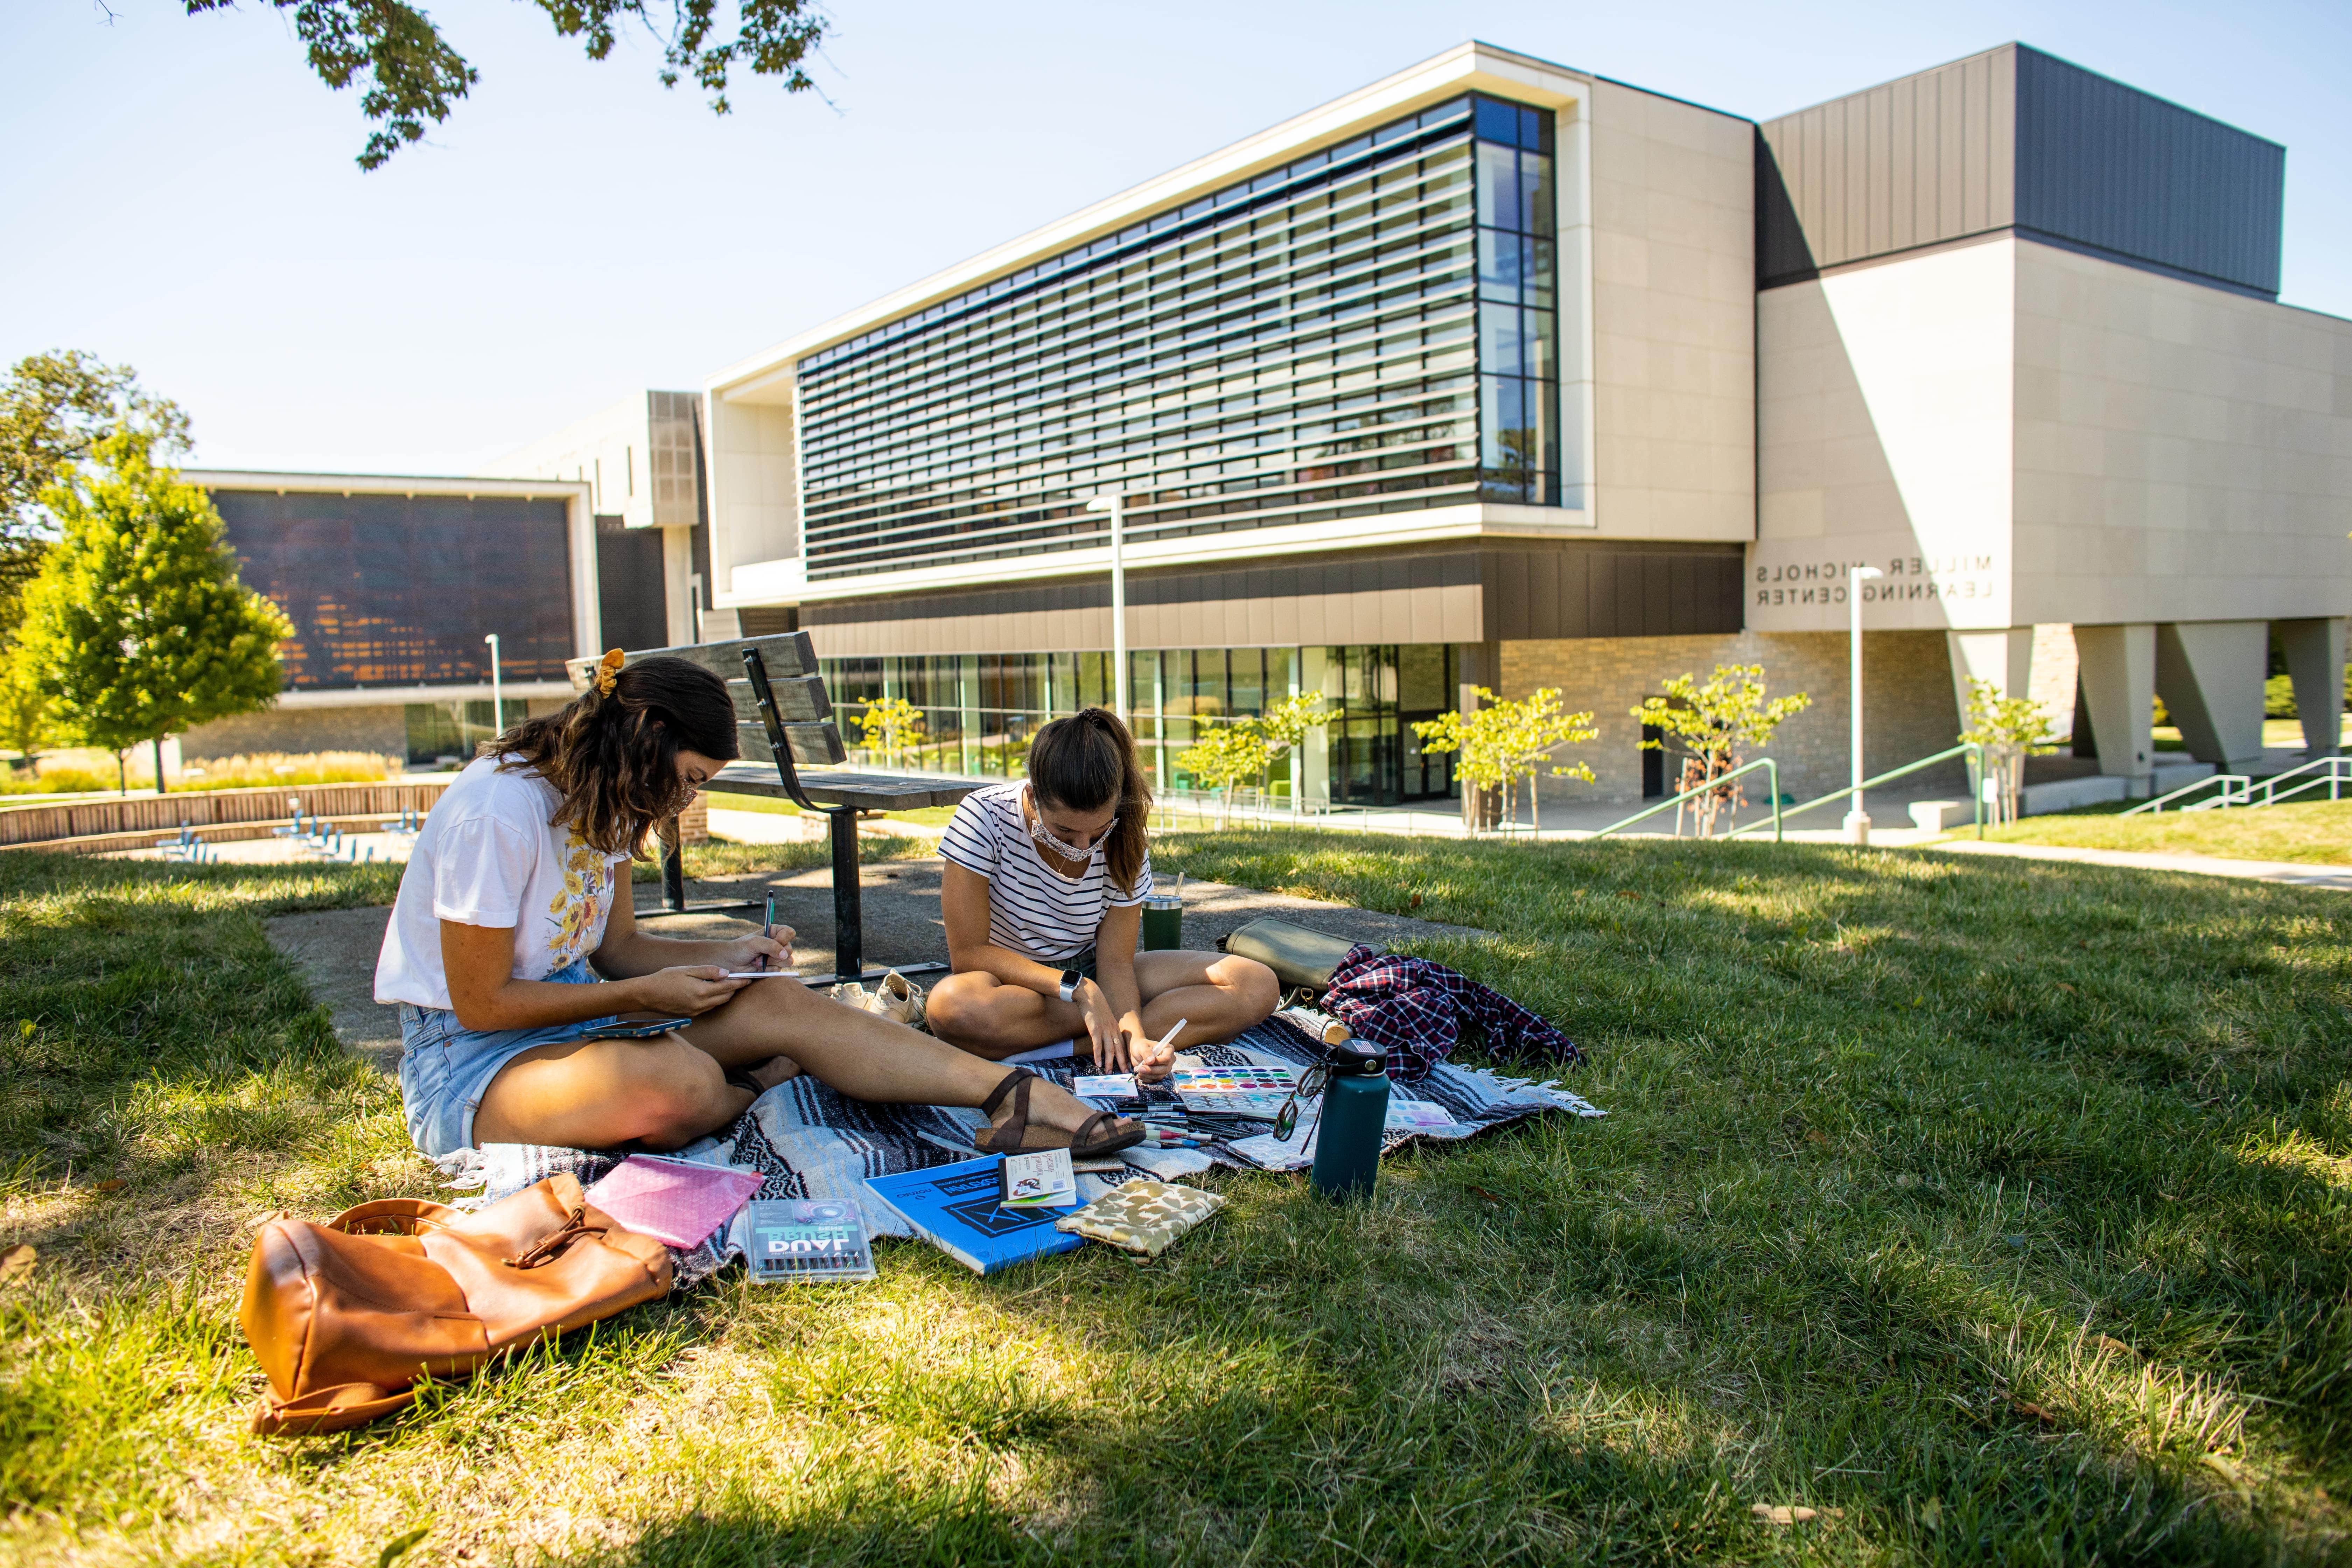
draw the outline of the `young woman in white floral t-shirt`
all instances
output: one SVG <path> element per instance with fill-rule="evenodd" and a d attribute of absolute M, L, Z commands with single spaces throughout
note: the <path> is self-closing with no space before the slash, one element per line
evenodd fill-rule
<path fill-rule="evenodd" d="M 409 1127 L 420 1151 L 436 1159 L 488 1141 L 588 1147 L 677 1148 L 731 1122 L 761 1090 L 804 1070 L 854 1100 L 981 1107 L 995 1124 L 982 1142 L 990 1151 L 1068 1147 L 1084 1155 L 1139 1142 L 1140 1126 L 1097 1112 L 1025 1070 L 1010 1071 L 883 1018 L 813 994 L 795 980 L 729 979 L 729 973 L 788 964 L 791 932 L 712 942 L 658 938 L 636 929 L 628 882 L 652 826 L 690 802 L 697 787 L 737 754 L 734 710 L 720 678 L 684 659 L 656 656 L 625 668 L 617 649 L 600 663 L 595 689 L 557 713 L 524 721 L 485 748 L 429 813 L 404 876 L 375 976 L 377 1001 L 400 1004 L 404 1049 L 400 1076 Z M 683 1029 L 646 1039 L 611 1036 L 619 1015 L 638 1012 L 692 1019 Z"/>

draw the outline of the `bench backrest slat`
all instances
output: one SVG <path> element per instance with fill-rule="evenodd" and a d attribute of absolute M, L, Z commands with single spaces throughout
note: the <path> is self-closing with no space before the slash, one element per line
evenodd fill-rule
<path fill-rule="evenodd" d="M 742 648 L 752 646 L 761 652 L 796 766 L 829 766 L 846 762 L 846 754 L 808 633 L 798 632 L 727 641 L 627 652 L 624 667 L 655 657 L 677 657 L 712 671 L 726 681 L 736 717 L 740 756 L 772 763 L 774 758 L 743 668 Z M 575 691 L 587 690 L 597 659 L 567 659 L 566 669 Z"/>

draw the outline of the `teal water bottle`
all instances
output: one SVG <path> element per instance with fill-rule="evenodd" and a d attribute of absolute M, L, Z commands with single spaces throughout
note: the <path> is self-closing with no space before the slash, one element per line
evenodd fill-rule
<path fill-rule="evenodd" d="M 1335 1202 L 1352 1194 L 1370 1194 L 1377 1177 L 1390 1087 L 1381 1052 L 1362 1049 L 1350 1041 L 1326 1047 L 1328 1077 L 1319 1114 L 1311 1180 L 1314 1190 Z"/>

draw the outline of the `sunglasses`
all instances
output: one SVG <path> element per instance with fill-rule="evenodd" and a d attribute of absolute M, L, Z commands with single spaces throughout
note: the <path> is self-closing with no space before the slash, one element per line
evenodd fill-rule
<path fill-rule="evenodd" d="M 1306 1070 L 1297 1080 L 1294 1089 L 1279 1109 L 1274 1124 L 1273 1136 L 1279 1142 L 1287 1142 L 1297 1127 L 1299 1099 L 1303 1096 L 1311 1100 L 1319 1100 L 1328 1083 L 1330 1071 L 1326 1064 L 1318 1063 Z"/>

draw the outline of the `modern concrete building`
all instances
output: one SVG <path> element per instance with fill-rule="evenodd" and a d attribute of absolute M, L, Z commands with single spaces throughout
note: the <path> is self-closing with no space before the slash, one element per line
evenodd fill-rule
<path fill-rule="evenodd" d="M 2344 618 L 2352 598 L 2352 323 L 2277 303 L 2284 148 L 2021 46 L 2011 46 L 1766 123 L 1759 137 L 1759 507 L 1747 624 L 1773 634 L 1843 626 L 1846 570 L 1867 561 L 1889 574 L 1862 589 L 1867 627 L 1945 628 L 1955 682 L 1971 676 L 2050 700 L 2116 795 L 2148 793 L 2158 759 L 2150 739 L 2152 696 L 2160 694 L 2193 757 L 2240 773 L 2262 760 L 2262 689 L 2276 637 L 2305 713 L 2339 709 Z"/>
<path fill-rule="evenodd" d="M 2309 708 L 2336 709 L 2352 570 L 2352 323 L 2277 304 L 2282 148 L 2017 45 L 1763 124 L 1484 45 L 1469 44 L 1298 117 L 725 368 L 705 385 L 711 633 L 797 625 L 812 632 L 843 699 L 903 694 L 925 709 L 941 767 L 1014 771 L 1034 724 L 1111 690 L 1108 519 L 1088 500 L 1123 495 L 1132 706 L 1163 784 L 1199 724 L 1294 690 L 1323 690 L 1333 718 L 1297 781 L 1310 795 L 1380 804 L 1454 793 L 1444 759 L 1421 757 L 1409 726 L 1490 686 L 1512 695 L 1549 683 L 1599 716 L 1589 800 L 1658 792 L 1629 709 L 1672 674 L 1739 660 L 1817 700 L 1774 747 L 1800 793 L 1844 782 L 1846 573 L 1867 563 L 1888 574 L 1864 595 L 1874 769 L 1951 745 L 1969 675 L 2042 696 L 2118 793 L 2152 787 L 2151 698 L 2161 689 L 2196 759 L 2235 765 L 2260 751 L 2261 689 L 2275 629 Z"/>
<path fill-rule="evenodd" d="M 428 765 L 442 758 L 472 755 L 474 743 L 495 731 L 488 633 L 500 636 L 500 687 L 508 721 L 571 699 L 562 660 L 601 647 L 607 616 L 600 603 L 599 558 L 609 536 L 598 533 L 591 485 L 584 482 L 190 470 L 184 476 L 211 492 L 246 585 L 272 598 L 296 627 L 281 654 L 286 687 L 271 710 L 205 725 L 179 739 L 188 760 L 263 752 L 368 751 Z M 642 636 L 660 630 L 660 620 L 640 616 Z"/>
<path fill-rule="evenodd" d="M 1423 756 L 1411 727 L 1495 690 L 1543 686 L 1596 715 L 1593 786 L 1545 781 L 1546 798 L 1631 800 L 1665 789 L 1633 708 L 1682 672 L 1753 662 L 1815 703 L 1772 746 L 1801 795 L 1843 784 L 1847 765 L 1847 590 L 1853 567 L 1886 575 L 1862 590 L 1875 772 L 1953 744 L 1970 676 L 2032 694 L 2081 753 L 2051 769 L 2079 796 L 2140 795 L 2180 776 L 2159 763 L 2242 768 L 2260 753 L 2262 687 L 2274 659 L 2291 668 L 2305 712 L 2341 707 L 2344 618 L 2352 610 L 2352 323 L 2278 303 L 2284 148 L 2021 46 L 2009 46 L 1762 124 L 1486 45 L 1464 45 L 735 363 L 697 392 L 644 392 L 460 481 L 203 475 L 255 566 L 291 548 L 269 540 L 335 539 L 266 585 L 305 627 L 341 627 L 346 579 L 471 636 L 497 618 L 568 616 L 572 650 L 806 627 L 850 713 L 899 695 L 925 710 L 930 765 L 961 773 L 1016 773 L 1033 729 L 1115 689 L 1109 513 L 1088 505 L 1120 497 L 1130 710 L 1163 787 L 1203 727 L 1294 692 L 1320 692 L 1330 720 L 1274 782 L 1309 797 L 1368 805 L 1457 795 L 1448 758 Z M 430 703 L 488 696 L 465 652 L 374 662 L 322 657 L 305 630 L 285 713 L 374 710 L 387 736 Z M 542 602 L 471 556 L 499 524 L 447 510 L 562 497 L 569 578 L 533 566 Z M 413 585 L 353 572 L 370 528 L 425 539 L 402 507 L 428 507 L 447 542 L 410 555 Z M 2150 735 L 2159 692 L 2189 748 L 2160 755 Z M 559 695 L 561 626 L 525 678 Z"/>
<path fill-rule="evenodd" d="M 708 522 L 704 513 L 699 394 L 690 392 L 650 391 L 635 395 L 483 468 L 484 475 L 520 479 L 566 479 L 587 485 L 597 521 L 608 638 L 630 647 L 673 645 L 699 640 L 700 616 L 710 609 Z"/>

